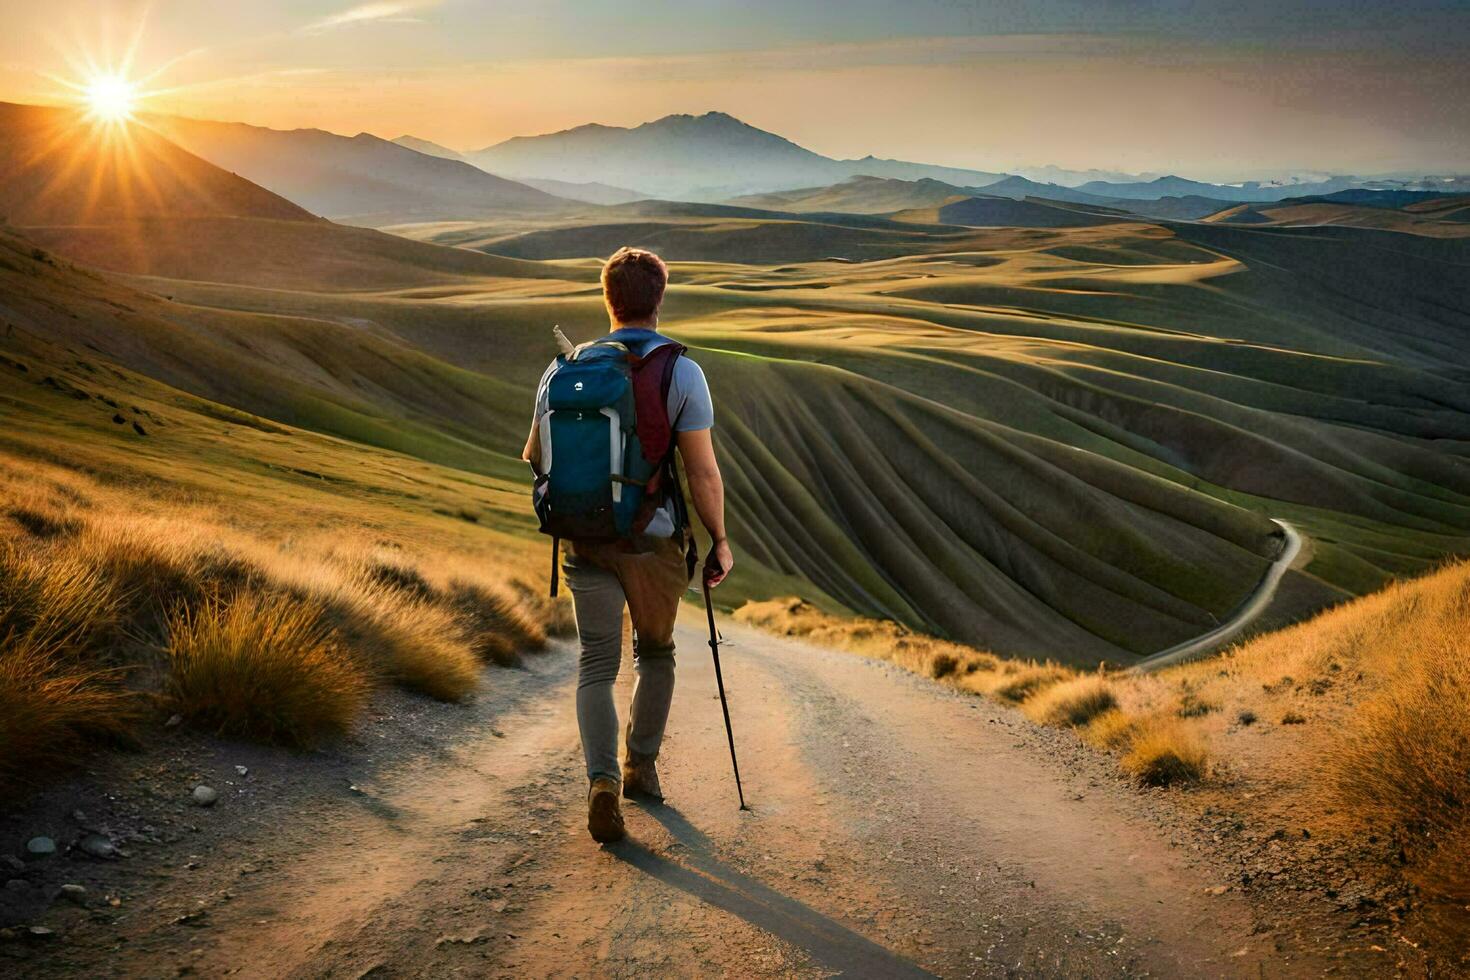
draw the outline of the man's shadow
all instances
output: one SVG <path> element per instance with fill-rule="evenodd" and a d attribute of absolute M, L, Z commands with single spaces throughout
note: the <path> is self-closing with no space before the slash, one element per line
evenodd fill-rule
<path fill-rule="evenodd" d="M 813 959 L 845 976 L 924 977 L 933 976 L 878 944 L 719 860 L 709 839 L 672 806 L 649 803 L 642 808 L 662 824 L 685 849 L 684 862 L 676 862 L 655 853 L 631 838 L 608 846 L 606 850 L 633 867 L 704 902 L 728 912 L 808 953 Z"/>

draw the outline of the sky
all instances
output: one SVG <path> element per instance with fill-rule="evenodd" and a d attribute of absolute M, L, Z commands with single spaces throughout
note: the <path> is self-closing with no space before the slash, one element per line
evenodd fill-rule
<path fill-rule="evenodd" d="M 880 156 L 996 171 L 1050 165 L 1233 180 L 1297 173 L 1470 173 L 1470 0 L 1232 0 L 901 0 L 740 0 L 404 0 L 202 3 L 195 0 L 49 0 L 0 4 L 0 101 L 57 102 L 67 98 L 64 84 L 100 67 L 146 78 L 147 109 L 282 128 L 315 127 L 346 134 L 415 135 L 461 150 L 591 122 L 630 126 L 676 112 L 722 111 L 835 157 Z"/>

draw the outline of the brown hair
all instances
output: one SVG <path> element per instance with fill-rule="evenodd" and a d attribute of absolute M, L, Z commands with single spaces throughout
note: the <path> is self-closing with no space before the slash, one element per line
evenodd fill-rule
<path fill-rule="evenodd" d="M 646 250 L 629 247 L 623 247 L 607 260 L 602 270 L 601 279 L 605 303 L 612 318 L 619 323 L 647 319 L 656 313 L 662 301 L 668 278 L 667 266 L 655 253 Z"/>

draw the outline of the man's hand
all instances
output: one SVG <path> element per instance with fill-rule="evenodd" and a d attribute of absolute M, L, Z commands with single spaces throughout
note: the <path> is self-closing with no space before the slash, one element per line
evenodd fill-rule
<path fill-rule="evenodd" d="M 723 495 L 723 483 L 715 457 L 710 429 L 681 431 L 676 433 L 678 450 L 685 469 L 694 508 L 712 540 L 711 550 L 703 568 L 704 582 L 713 588 L 723 581 L 733 567 L 734 561 L 725 533 Z"/>
<path fill-rule="evenodd" d="M 704 567 L 704 581 L 712 588 L 718 586 L 726 577 L 733 568 L 734 560 L 728 541 L 723 538 L 714 542 Z"/>

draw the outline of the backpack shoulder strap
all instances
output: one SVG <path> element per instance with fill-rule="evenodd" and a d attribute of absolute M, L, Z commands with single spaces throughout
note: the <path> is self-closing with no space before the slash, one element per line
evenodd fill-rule
<path fill-rule="evenodd" d="M 645 459 L 660 468 L 673 450 L 673 420 L 668 417 L 667 402 L 676 361 L 686 350 L 685 346 L 672 342 L 656 346 L 645 356 L 632 358 L 632 378 L 637 416 L 637 431 Z"/>

